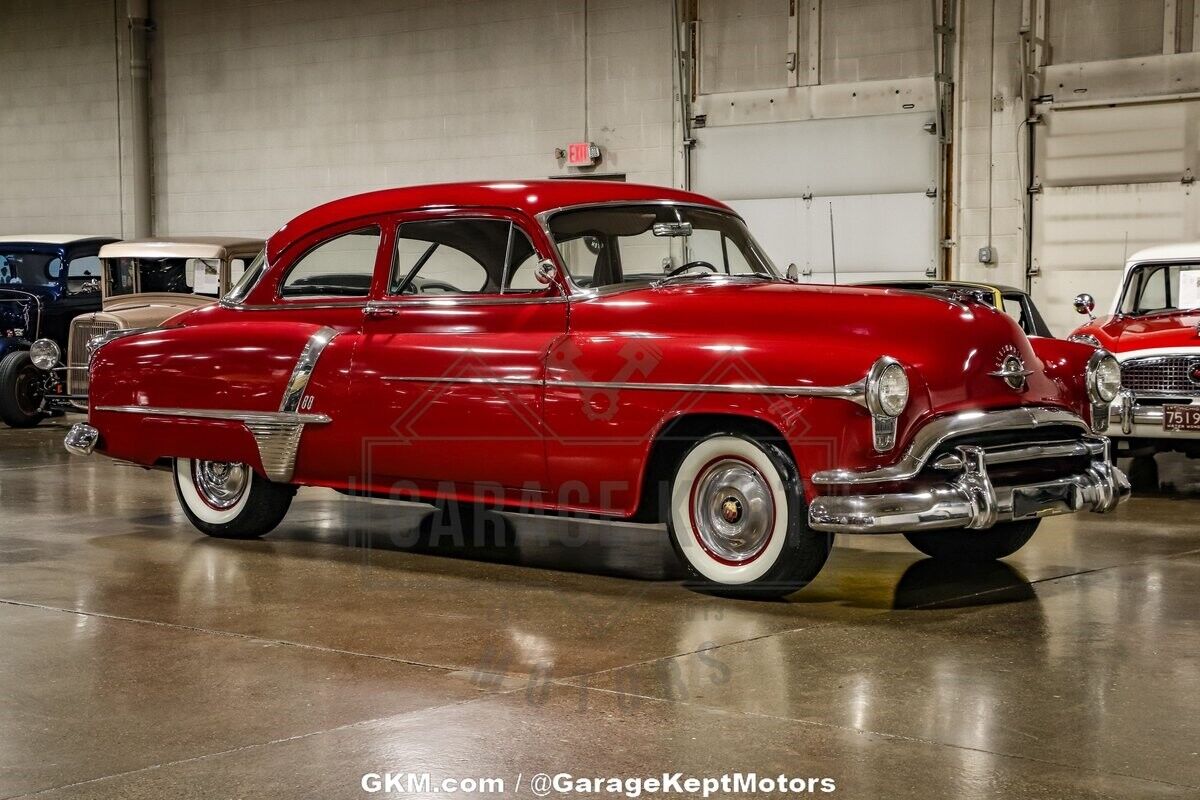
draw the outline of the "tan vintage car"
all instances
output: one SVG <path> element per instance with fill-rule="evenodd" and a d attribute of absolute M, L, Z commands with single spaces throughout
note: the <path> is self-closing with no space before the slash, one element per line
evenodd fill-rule
<path fill-rule="evenodd" d="M 88 387 L 88 343 L 95 337 L 120 331 L 133 331 L 156 327 L 181 312 L 213 303 L 226 294 L 264 247 L 264 240 L 215 236 L 132 240 L 106 245 L 100 249 L 102 307 L 100 311 L 77 316 L 71 324 L 67 354 L 43 359 L 43 363 L 55 362 L 53 369 L 66 371 L 67 396 L 74 406 L 85 407 Z M 34 343 L 33 348 L 57 349 L 57 345 L 48 341 Z"/>

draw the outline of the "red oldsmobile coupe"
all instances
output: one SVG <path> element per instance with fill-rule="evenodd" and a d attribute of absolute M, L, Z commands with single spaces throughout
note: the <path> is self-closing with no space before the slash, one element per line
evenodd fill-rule
<path fill-rule="evenodd" d="M 1156 452 L 1177 451 L 1200 458 L 1200 242 L 1153 247 L 1134 254 L 1126 263 L 1122 284 L 1107 315 L 1097 319 L 1093 315 L 1095 301 L 1086 293 L 1075 298 L 1076 310 L 1093 318 L 1070 338 L 1110 350 L 1121 363 L 1123 390 L 1112 406 L 1111 418 L 1121 455 L 1133 456 L 1130 478 L 1139 492 L 1158 489 L 1158 471 L 1153 457 Z"/>
<path fill-rule="evenodd" d="M 280 523 L 298 486 L 322 486 L 361 496 L 424 500 L 456 513 L 478 508 L 666 522 L 672 543 L 699 587 L 725 594 L 782 595 L 806 585 L 823 567 L 835 534 L 903 533 L 923 553 L 949 559 L 994 559 L 1016 552 L 1050 514 L 1112 511 L 1129 493 L 1126 477 L 1109 463 L 1107 406 L 1120 389 L 1117 361 L 1090 346 L 1048 339 L 1031 342 L 1008 316 L 983 303 L 885 290 L 796 285 L 778 274 L 737 215 L 719 202 L 683 191 L 618 183 L 524 182 L 430 186 L 381 191 L 339 200 L 302 214 L 278 231 L 235 289 L 218 305 L 181 314 L 161 327 L 93 341 L 89 421 L 71 429 L 67 449 L 172 470 L 182 508 L 195 526 L 211 536 L 260 537 Z"/>

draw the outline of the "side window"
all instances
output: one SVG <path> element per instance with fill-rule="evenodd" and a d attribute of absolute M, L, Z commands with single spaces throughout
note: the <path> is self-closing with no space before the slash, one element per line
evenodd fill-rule
<path fill-rule="evenodd" d="M 101 261 L 97 255 L 74 258 L 68 262 L 68 293 L 73 294 L 99 294 L 102 271 Z"/>
<path fill-rule="evenodd" d="M 430 296 L 525 291 L 523 287 L 514 285 L 515 267 L 523 267 L 535 254 L 527 236 L 518 227 L 506 220 L 489 219 L 451 218 L 402 223 L 399 229 L 389 294 Z M 525 269 L 529 280 L 533 280 L 533 269 Z"/>
<path fill-rule="evenodd" d="M 369 295 L 381 233 L 377 226 L 370 226 L 334 237 L 319 244 L 303 255 L 289 270 L 280 288 L 280 296 L 287 298 L 300 297 L 365 297 Z"/>

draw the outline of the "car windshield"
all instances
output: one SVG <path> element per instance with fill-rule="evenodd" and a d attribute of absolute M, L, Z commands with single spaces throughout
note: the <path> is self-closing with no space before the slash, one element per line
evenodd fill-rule
<path fill-rule="evenodd" d="M 138 293 L 163 293 L 192 294 L 216 298 L 220 292 L 220 260 L 175 258 L 157 259 L 122 258 L 109 260 L 106 271 L 107 295 L 113 297 Z"/>
<path fill-rule="evenodd" d="M 629 205 L 579 208 L 558 213 L 549 220 L 549 228 L 562 260 L 575 284 L 586 289 L 630 283 L 657 281 L 675 277 L 697 279 L 742 276 L 776 279 L 778 275 L 767 257 L 753 240 L 742 220 L 731 214 L 705 209 L 673 205 Z"/>
<path fill-rule="evenodd" d="M 1200 263 L 1170 264 L 1169 263 L 1136 265 L 1127 277 L 1119 309 L 1122 314 L 1137 315 L 1169 312 L 1200 308 Z"/>
<path fill-rule="evenodd" d="M 44 286 L 56 283 L 62 271 L 62 261 L 59 255 L 54 253 L 38 253 L 0 252 L 0 287 L 27 286 L 31 285 Z"/>

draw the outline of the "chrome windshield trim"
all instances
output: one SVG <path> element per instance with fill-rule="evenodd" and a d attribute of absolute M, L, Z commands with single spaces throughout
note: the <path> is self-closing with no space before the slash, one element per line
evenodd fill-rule
<path fill-rule="evenodd" d="M 310 336 L 297 360 L 281 401 L 280 412 L 287 413 L 294 413 L 300 410 L 307 386 L 319 358 L 324 349 L 339 333 L 334 329 L 327 326 L 319 329 Z"/>
<path fill-rule="evenodd" d="M 105 412 L 139 414 L 150 416 L 159 416 L 241 422 L 251 424 L 269 424 L 273 423 L 296 424 L 324 424 L 333 421 L 330 417 L 324 414 L 293 413 L 285 412 L 260 412 L 232 410 L 174 408 L 128 405 L 123 406 L 97 406 L 95 410 Z"/>
<path fill-rule="evenodd" d="M 920 429 L 898 463 L 877 469 L 862 471 L 835 469 L 814 473 L 811 480 L 814 485 L 852 485 L 901 481 L 912 479 L 920 473 L 932 453 L 948 439 L 971 433 L 986 433 L 1011 430 L 1029 430 L 1051 425 L 1066 425 L 1090 434 L 1091 429 L 1081 417 L 1065 409 L 1046 407 L 1034 407 L 991 411 L 968 411 L 932 420 Z"/>

